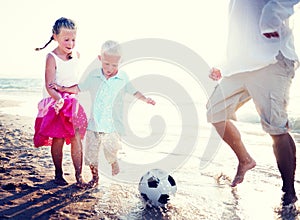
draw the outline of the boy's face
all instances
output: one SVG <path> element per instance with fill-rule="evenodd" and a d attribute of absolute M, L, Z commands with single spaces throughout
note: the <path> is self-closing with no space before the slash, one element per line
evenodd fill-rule
<path fill-rule="evenodd" d="M 117 75 L 120 59 L 122 57 L 114 55 L 109 55 L 105 53 L 103 53 L 101 57 L 100 54 L 98 57 L 102 64 L 103 72 L 103 73 L 106 78 L 107 79 L 111 77 Z"/>

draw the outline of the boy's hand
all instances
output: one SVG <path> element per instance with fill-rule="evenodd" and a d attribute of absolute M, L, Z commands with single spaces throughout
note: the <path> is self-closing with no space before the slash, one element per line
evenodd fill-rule
<path fill-rule="evenodd" d="M 55 113 L 58 115 L 61 108 L 62 108 L 64 104 L 64 100 L 65 99 L 61 98 L 59 100 L 58 99 L 54 105 Z"/>
<path fill-rule="evenodd" d="M 221 73 L 219 69 L 213 67 L 210 72 L 209 77 L 210 78 L 216 81 L 222 78 L 222 77 Z"/>
<path fill-rule="evenodd" d="M 157 103 L 155 101 L 150 98 L 146 98 L 146 103 L 149 104 L 155 105 Z"/>

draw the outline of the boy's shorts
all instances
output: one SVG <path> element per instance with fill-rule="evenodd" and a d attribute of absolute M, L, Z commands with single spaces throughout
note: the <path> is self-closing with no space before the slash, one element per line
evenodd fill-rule
<path fill-rule="evenodd" d="M 288 132 L 289 126 L 287 111 L 287 107 L 288 103 L 290 86 L 295 73 L 294 62 L 287 59 L 280 53 L 277 57 L 277 62 L 257 70 L 236 74 L 223 78 L 212 94 L 207 103 L 207 120 L 211 123 L 215 123 L 232 119 L 232 120 L 236 120 L 236 116 L 235 112 L 244 104 L 252 98 L 260 118 L 263 129 L 268 133 L 272 135 L 276 135 L 283 134 Z"/>
<path fill-rule="evenodd" d="M 104 153 L 105 157 L 110 164 L 114 163 L 117 159 L 117 152 L 121 149 L 120 136 L 116 133 L 108 133 L 96 132 L 89 130 L 87 130 L 86 137 L 86 144 L 84 150 L 84 160 L 86 165 L 91 165 L 98 166 L 99 160 L 99 154 L 102 148 Z"/>

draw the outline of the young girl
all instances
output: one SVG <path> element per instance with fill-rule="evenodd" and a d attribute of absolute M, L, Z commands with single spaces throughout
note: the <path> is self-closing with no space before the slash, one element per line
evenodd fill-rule
<path fill-rule="evenodd" d="M 71 144 L 71 155 L 73 163 L 75 169 L 76 185 L 81 188 L 86 187 L 81 175 L 82 171 L 82 145 L 81 140 L 84 137 L 87 125 L 87 119 L 82 107 L 78 103 L 75 94 L 65 93 L 59 92 L 57 89 L 50 86 L 53 82 L 67 87 L 77 84 L 79 53 L 72 50 L 75 46 L 76 34 L 76 26 L 73 20 L 62 17 L 55 22 L 52 31 L 52 35 L 49 42 L 42 48 L 36 48 L 36 50 L 42 50 L 53 40 L 57 41 L 58 45 L 54 50 L 47 55 L 45 73 L 45 83 L 44 98 L 38 103 L 38 115 L 35 122 L 35 126 L 34 143 L 35 147 L 46 146 L 51 146 L 51 153 L 55 169 L 55 183 L 62 186 L 69 184 L 63 177 L 62 163 L 63 155 L 63 147 L 64 143 Z"/>

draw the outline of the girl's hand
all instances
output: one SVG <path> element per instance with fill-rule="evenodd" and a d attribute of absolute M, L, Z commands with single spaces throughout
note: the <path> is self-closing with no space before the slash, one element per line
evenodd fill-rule
<path fill-rule="evenodd" d="M 210 78 L 216 81 L 222 78 L 222 75 L 219 69 L 213 67 L 210 72 L 209 77 Z"/>
<path fill-rule="evenodd" d="M 58 99 L 54 105 L 54 108 L 57 115 L 58 115 L 61 108 L 62 108 L 64 104 L 64 100 L 65 99 L 61 98 L 59 100 Z"/>
<path fill-rule="evenodd" d="M 147 104 L 155 105 L 157 103 L 155 101 L 150 98 L 146 98 L 146 100 L 145 100 Z"/>

